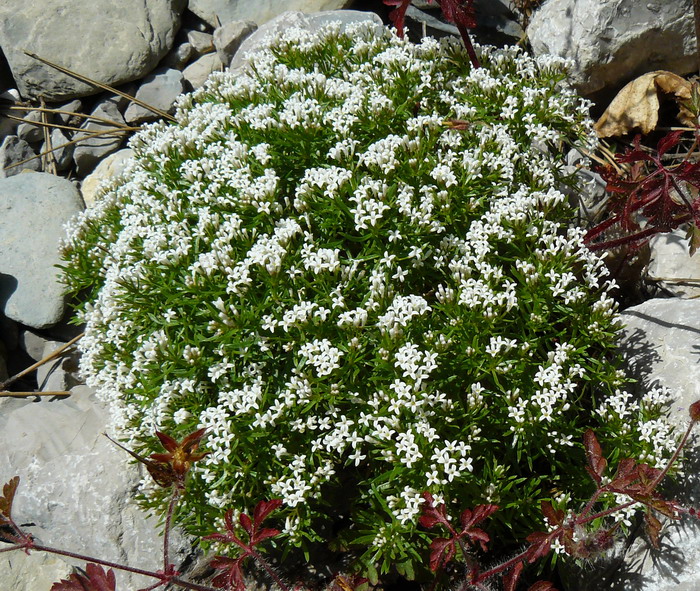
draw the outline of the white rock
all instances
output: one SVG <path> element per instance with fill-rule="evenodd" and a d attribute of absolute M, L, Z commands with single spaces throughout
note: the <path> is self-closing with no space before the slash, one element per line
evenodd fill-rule
<path fill-rule="evenodd" d="M 690 405 L 700 399 L 700 369 L 698 345 L 700 333 L 700 300 L 686 300 L 678 298 L 653 299 L 624 311 L 621 316 L 625 326 L 621 343 L 621 348 L 632 370 L 632 375 L 639 380 L 642 391 L 657 382 L 669 387 L 676 396 L 671 415 L 680 422 L 680 432 L 684 432 L 689 420 L 688 410 Z M 625 556 L 625 566 L 620 570 L 626 577 L 619 588 L 641 591 L 695 591 L 700 588 L 700 522 L 692 518 L 670 525 L 662 542 L 662 551 L 652 553 L 647 543 L 636 542 Z M 676 498 L 682 503 L 692 502 L 696 508 L 700 495 L 697 448 L 690 455 L 685 475 L 669 496 Z M 601 589 L 594 584 L 586 589 Z M 593 583 L 596 578 L 589 575 L 588 579 Z M 629 581 L 637 581 L 633 587 Z"/>
<path fill-rule="evenodd" d="M 167 68 L 172 68 L 180 70 L 189 62 L 194 54 L 194 49 L 190 43 L 186 42 L 180 44 L 163 59 L 160 66 Z"/>
<path fill-rule="evenodd" d="M 17 136 L 21 139 L 29 143 L 37 142 L 42 140 L 44 136 L 43 127 L 35 123 L 42 122 L 42 115 L 40 111 L 35 110 L 23 113 L 21 118 L 34 123 L 19 123 L 17 130 Z"/>
<path fill-rule="evenodd" d="M 252 21 L 233 21 L 221 26 L 214 31 L 213 40 L 215 48 L 220 60 L 223 64 L 229 64 L 232 58 L 244 40 L 257 30 L 257 24 Z"/>
<path fill-rule="evenodd" d="M 187 40 L 192 46 L 195 52 L 200 55 L 211 52 L 214 47 L 212 34 L 192 30 L 187 32 Z"/>
<path fill-rule="evenodd" d="M 142 471 L 135 465 L 125 463 L 129 456 L 106 439 L 103 435 L 107 420 L 107 412 L 88 387 L 78 386 L 72 390 L 69 398 L 31 402 L 27 400 L 0 400 L 0 445 L 4 451 L 0 469 L 0 484 L 17 475 L 21 477 L 14 504 L 14 516 L 19 523 L 35 523 L 28 530 L 48 545 L 142 568 L 157 570 L 162 568 L 162 541 L 157 532 L 156 520 L 145 516 L 131 501 L 133 490 L 143 476 Z M 153 579 L 119 572 L 117 576 L 117 589 L 138 589 L 153 583 Z M 178 563 L 189 549 L 189 544 L 176 534 L 172 560 Z M 31 591 L 43 591 L 47 588 L 36 588 Z"/>
<path fill-rule="evenodd" d="M 71 165 L 73 161 L 73 155 L 75 148 L 75 144 L 70 144 L 70 139 L 66 134 L 64 130 L 60 128 L 54 128 L 51 132 L 50 138 L 51 142 L 52 156 L 55 161 L 57 170 L 62 171 L 68 169 Z M 48 143 L 44 143 L 41 149 L 41 153 L 49 151 Z"/>
<path fill-rule="evenodd" d="M 94 206 L 100 185 L 103 181 L 107 181 L 121 173 L 124 169 L 129 158 L 133 157 L 133 151 L 129 148 L 125 148 L 114 153 L 101 160 L 97 167 L 83 180 L 80 190 L 86 207 Z"/>
<path fill-rule="evenodd" d="M 40 159 L 33 156 L 37 156 L 29 144 L 16 136 L 6 136 L 0 145 L 0 178 L 5 178 L 17 175 L 26 170 L 39 171 L 41 166 Z"/>
<path fill-rule="evenodd" d="M 49 340 L 31 330 L 23 330 L 19 336 L 19 346 L 30 358 L 36 362 L 42 359 L 44 355 L 44 349 Z"/>
<path fill-rule="evenodd" d="M 588 95 L 607 87 L 618 89 L 628 81 L 646 72 L 664 69 L 684 75 L 697 69 L 692 0 L 649 0 L 642 2 L 635 0 L 548 0 L 534 14 L 527 31 L 535 55 L 552 54 L 573 60 L 571 79 L 581 93 Z"/>
<path fill-rule="evenodd" d="M 41 63 L 23 53 L 27 50 L 95 80 L 114 86 L 139 78 L 151 71 L 172 46 L 185 0 L 45 0 L 34 2 L 23 0 L 3 0 L 0 4 L 0 43 L 21 93 L 26 98 L 44 97 L 49 101 L 57 101 L 96 93 L 102 91 Z"/>
<path fill-rule="evenodd" d="M 183 76 L 191 86 L 193 90 L 201 87 L 212 72 L 222 70 L 223 65 L 216 53 L 210 53 L 201 57 L 192 63 L 183 70 Z"/>
<path fill-rule="evenodd" d="M 245 0 L 189 0 L 188 9 L 215 28 L 232 21 L 251 20 L 260 25 L 287 11 L 298 11 L 309 13 L 341 9 L 351 4 L 351 0 L 287 0 L 283 3 L 276 0 L 257 0 L 253 2 Z"/>
<path fill-rule="evenodd" d="M 92 112 L 92 116 L 109 121 L 110 123 L 94 120 L 88 120 L 80 127 L 86 131 L 75 134 L 77 142 L 73 153 L 73 157 L 79 175 L 85 176 L 92 171 L 99 161 L 109 154 L 118 150 L 125 138 L 125 133 L 101 133 L 111 130 L 115 130 L 126 125 L 125 121 L 118 108 L 116 101 L 108 99 L 99 103 Z M 96 133 L 100 134 L 92 136 Z"/>
<path fill-rule="evenodd" d="M 651 259 L 647 272 L 649 279 L 658 281 L 661 287 L 667 290 L 675 296 L 686 298 L 700 296 L 700 253 L 690 256 L 688 248 L 688 241 L 685 237 L 686 232 L 682 229 L 678 229 L 670 233 L 662 234 L 656 236 L 650 240 L 651 254 Z"/>
<path fill-rule="evenodd" d="M 40 552 L 33 552 L 28 555 L 21 551 L 0 554 L 0 588 L 15 591 L 48 591 L 54 583 L 69 577 L 73 570 L 71 565 L 56 555 Z"/>
<path fill-rule="evenodd" d="M 177 97 L 184 92 L 184 78 L 182 72 L 176 69 L 165 69 L 156 71 L 144 79 L 135 96 L 139 100 L 164 112 L 170 112 Z M 158 115 L 136 103 L 132 103 L 124 114 L 124 118 L 129 124 L 136 125 L 157 119 Z"/>
<path fill-rule="evenodd" d="M 0 180 L 0 274 L 9 279 L 0 282 L 0 302 L 6 316 L 24 325 L 39 329 L 53 325 L 61 319 L 65 307 L 64 286 L 60 283 L 58 269 L 54 266 L 60 263 L 58 248 L 59 241 L 65 234 L 63 225 L 84 207 L 77 188 L 68 180 L 44 173 L 28 173 Z"/>

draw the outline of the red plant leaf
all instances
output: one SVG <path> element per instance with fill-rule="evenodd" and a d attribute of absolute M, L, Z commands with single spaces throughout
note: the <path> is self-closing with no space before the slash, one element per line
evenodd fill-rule
<path fill-rule="evenodd" d="M 679 143 L 681 137 L 685 132 L 682 130 L 677 130 L 669 133 L 664 136 L 658 141 L 657 146 L 657 151 L 660 157 L 662 156 Z"/>
<path fill-rule="evenodd" d="M 660 547 L 659 541 L 662 524 L 650 511 L 647 511 L 644 516 L 645 522 L 645 529 L 651 543 L 655 549 L 659 549 Z"/>
<path fill-rule="evenodd" d="M 469 29 L 477 28 L 476 13 L 473 4 L 473 0 L 438 0 L 442 13 L 446 20 Z"/>
<path fill-rule="evenodd" d="M 699 400 L 695 402 L 689 407 L 689 413 L 692 421 L 700 421 L 700 400 Z"/>
<path fill-rule="evenodd" d="M 607 466 L 607 462 L 603 456 L 601 447 L 594 432 L 589 428 L 584 435 L 584 445 L 588 462 L 589 473 L 596 483 L 596 484 L 600 485 L 604 473 Z"/>
<path fill-rule="evenodd" d="M 532 545 L 526 550 L 526 555 L 528 562 L 532 564 L 539 559 L 544 557 L 549 554 L 551 547 L 550 535 L 543 532 L 535 532 L 527 536 L 526 540 Z"/>
<path fill-rule="evenodd" d="M 280 530 L 272 528 L 262 528 L 256 532 L 251 540 L 251 545 L 254 545 L 266 539 L 274 537 L 280 534 Z"/>
<path fill-rule="evenodd" d="M 0 499 L 0 523 L 8 523 L 12 522 L 12 515 L 11 515 L 14 496 L 19 483 L 19 476 L 15 476 L 3 485 L 3 493 Z"/>
<path fill-rule="evenodd" d="M 388 6 L 396 6 L 396 8 L 389 13 L 389 18 L 396 29 L 399 37 L 403 38 L 404 34 L 405 18 L 405 14 L 412 0 L 383 0 L 384 4 Z"/>
<path fill-rule="evenodd" d="M 90 563 L 86 565 L 85 574 L 79 574 L 75 573 L 69 576 L 69 578 L 53 584 L 50 591 L 116 591 L 116 578 L 113 570 L 105 571 L 101 566 Z"/>
<path fill-rule="evenodd" d="M 564 523 L 565 513 L 563 510 L 555 510 L 549 501 L 541 501 L 541 509 L 542 513 L 545 517 L 551 526 L 560 526 Z"/>
<path fill-rule="evenodd" d="M 430 548 L 431 552 L 429 562 L 431 570 L 435 572 L 440 568 L 448 564 L 455 555 L 455 539 L 437 538 L 432 541 Z"/>
<path fill-rule="evenodd" d="M 261 501 L 255 506 L 253 517 L 255 529 L 256 527 L 257 529 L 268 516 L 282 505 L 282 499 L 273 499 L 268 501 Z"/>
<path fill-rule="evenodd" d="M 159 453 L 151 454 L 150 459 L 159 463 L 168 465 L 177 476 L 181 479 L 187 474 L 193 463 L 205 457 L 210 452 L 198 453 L 195 452 L 207 429 L 200 429 L 188 435 L 180 442 L 177 441 L 168 435 L 159 431 L 155 432 L 161 442 L 167 453 Z"/>
<path fill-rule="evenodd" d="M 433 496 L 428 492 L 424 492 L 422 495 L 425 500 L 422 509 L 422 514 L 419 520 L 420 524 L 429 529 L 433 528 L 437 524 L 439 523 L 446 526 L 451 532 L 453 529 L 447 518 L 445 504 L 441 504 L 435 508 Z"/>
<path fill-rule="evenodd" d="M 239 517 L 239 521 L 242 527 L 248 534 L 252 538 L 254 531 L 252 521 L 250 517 L 246 514 L 241 513 Z"/>
<path fill-rule="evenodd" d="M 241 569 L 241 565 L 244 557 L 240 557 L 236 559 L 223 556 L 215 556 L 210 565 L 215 569 L 220 570 L 224 570 L 224 572 L 216 576 L 212 581 L 213 586 L 217 588 L 225 588 L 231 591 L 245 591 L 246 587 Z"/>
<path fill-rule="evenodd" d="M 503 577 L 503 585 L 504 591 L 515 591 L 522 572 L 525 566 L 525 562 L 517 562 L 515 566 L 508 571 Z"/>
<path fill-rule="evenodd" d="M 482 505 L 478 505 L 472 510 L 467 509 L 462 512 L 460 520 L 464 530 L 478 524 L 489 517 L 499 509 L 499 505 L 487 504 Z"/>

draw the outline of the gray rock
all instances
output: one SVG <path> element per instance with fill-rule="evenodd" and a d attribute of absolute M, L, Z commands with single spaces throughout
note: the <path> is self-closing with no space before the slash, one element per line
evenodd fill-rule
<path fill-rule="evenodd" d="M 164 112 L 172 112 L 174 103 L 177 97 L 184 92 L 185 88 L 183 73 L 175 69 L 158 70 L 144 79 L 135 96 L 138 99 Z M 157 114 L 133 102 L 124 113 L 124 118 L 128 123 L 137 125 L 147 121 L 152 121 L 158 118 Z"/>
<path fill-rule="evenodd" d="M 82 113 L 82 101 L 78 99 L 75 99 L 70 101 L 53 107 L 56 110 L 64 111 L 64 113 L 55 113 L 55 122 L 62 125 L 79 126 L 83 119 L 73 114 Z"/>
<path fill-rule="evenodd" d="M 40 63 L 25 54 L 27 50 L 95 80 L 114 86 L 143 76 L 151 71 L 172 46 L 186 0 L 123 0 L 116 2 L 109 0 L 44 0 L 40 2 L 28 2 L 24 0 L 4 0 L 0 5 L 0 42 L 21 94 L 26 98 L 44 97 L 48 101 L 58 101 L 97 93 L 101 90 Z"/>
<path fill-rule="evenodd" d="M 129 456 L 102 436 L 108 420 L 106 410 L 86 386 L 72 388 L 70 397 L 62 399 L 43 399 L 39 402 L 31 402 L 27 399 L 3 401 L 0 411 L 0 444 L 5 451 L 3 461 L 0 465 L 0 484 L 17 475 L 21 477 L 14 503 L 14 513 L 18 523 L 35 523 L 27 529 L 45 544 L 143 568 L 156 570 L 162 568 L 162 539 L 158 535 L 155 519 L 146 517 L 132 502 L 133 489 L 145 475 L 139 467 L 126 463 Z M 153 583 L 152 579 L 119 572 L 117 576 L 117 589 L 138 589 Z M 178 564 L 189 550 L 188 542 L 176 534 L 173 541 L 172 561 Z M 80 561 L 68 561 L 84 567 Z M 42 591 L 47 588 L 35 588 L 31 591 Z"/>
<path fill-rule="evenodd" d="M 582 95 L 590 95 L 605 88 L 618 89 L 628 81 L 646 72 L 664 69 L 684 75 L 697 69 L 692 0 L 650 0 L 642 3 L 637 0 L 548 0 L 534 14 L 527 31 L 535 55 L 552 54 L 571 59 L 574 63 L 570 78 Z"/>
<path fill-rule="evenodd" d="M 23 330 L 19 336 L 19 346 L 30 358 L 36 362 L 42 359 L 44 355 L 44 350 L 47 344 L 50 340 L 30 330 Z"/>
<path fill-rule="evenodd" d="M 208 33 L 197 31 L 188 31 L 187 36 L 187 40 L 192 46 L 194 50 L 198 55 L 202 55 L 211 52 L 214 48 L 212 35 Z"/>
<path fill-rule="evenodd" d="M 112 124 L 96 120 L 88 120 L 80 127 L 87 131 L 76 134 L 75 139 L 80 140 L 76 145 L 73 156 L 79 174 L 83 176 L 91 172 L 100 160 L 109 154 L 118 150 L 126 135 L 122 133 L 109 134 L 105 133 L 92 137 L 91 134 L 112 130 L 127 125 L 118 108 L 116 102 L 109 98 L 97 105 L 90 115 L 113 123 Z"/>
<path fill-rule="evenodd" d="M 70 181 L 45 173 L 28 173 L 0 180 L 0 309 L 9 318 L 27 326 L 39 329 L 53 325 L 60 320 L 64 312 L 64 287 L 59 281 L 56 265 L 60 263 L 58 244 L 64 233 L 63 225 L 84 207 L 77 188 Z"/>
<path fill-rule="evenodd" d="M 641 379 L 643 384 L 648 384 L 655 379 L 679 395 L 673 407 L 673 413 L 681 417 L 687 417 L 688 408 L 694 402 L 700 399 L 700 353 L 698 349 L 698 335 L 700 335 L 700 300 L 688 300 L 677 298 L 651 299 L 640 305 L 629 308 L 622 313 L 622 319 L 625 325 L 624 335 L 621 341 L 621 348 L 636 378 Z"/>
<path fill-rule="evenodd" d="M 73 155 L 75 148 L 75 144 L 70 144 L 70 139 L 66 134 L 64 130 L 59 128 L 54 128 L 51 132 L 50 140 L 51 144 L 51 157 L 55 160 L 57 171 L 63 171 L 69 168 L 73 161 Z M 45 142 L 42 146 L 41 151 L 43 153 L 49 151 L 49 145 Z"/>
<path fill-rule="evenodd" d="M 267 37 L 281 34 L 286 29 L 292 26 L 300 27 L 315 31 L 327 23 L 335 21 L 340 21 L 342 25 L 341 29 L 349 24 L 357 22 L 369 22 L 374 23 L 379 31 L 384 31 L 384 25 L 377 13 L 351 10 L 332 10 L 307 15 L 297 11 L 284 12 L 272 20 L 259 27 L 255 32 L 245 39 L 231 61 L 230 68 L 235 69 L 242 66 L 248 62 L 250 56 Z"/>
<path fill-rule="evenodd" d="M 213 43 L 220 60 L 223 64 L 229 64 L 232 58 L 244 40 L 257 30 L 257 24 L 252 21 L 233 21 L 221 26 L 214 31 L 213 38 Z"/>
<path fill-rule="evenodd" d="M 0 588 L 15 591 L 46 591 L 52 588 L 52 584 L 69 577 L 73 570 L 71 565 L 56 555 L 40 552 L 33 552 L 28 555 L 20 551 L 0 554 Z"/>
<path fill-rule="evenodd" d="M 232 21 L 249 20 L 253 21 L 260 25 L 274 18 L 287 11 L 298 11 L 309 13 L 342 9 L 352 3 L 348 0 L 288 0 L 282 3 L 275 0 L 259 0 L 252 2 L 241 0 L 189 0 L 188 9 L 215 28 Z"/>
<path fill-rule="evenodd" d="M 690 257 L 685 229 L 678 229 L 670 233 L 657 235 L 650 240 L 651 258 L 647 273 L 649 279 L 656 282 L 667 291 L 675 296 L 688 298 L 700 296 L 700 253 Z"/>
<path fill-rule="evenodd" d="M 203 56 L 198 59 L 185 68 L 182 73 L 184 77 L 193 89 L 201 87 L 212 72 L 222 70 L 223 65 L 216 53 L 211 53 Z"/>
<path fill-rule="evenodd" d="M 126 148 L 111 154 L 101 161 L 91 174 L 84 179 L 81 185 L 81 193 L 86 207 L 92 207 L 96 200 L 100 185 L 104 181 L 106 181 L 119 174 L 123 171 L 129 158 L 134 154 L 130 148 Z"/>
<path fill-rule="evenodd" d="M 37 383 L 39 391 L 49 392 L 66 391 L 80 384 L 78 362 L 78 351 L 73 347 L 66 351 L 59 357 L 43 364 L 37 370 Z M 66 344 L 59 341 L 47 341 L 44 346 L 40 359 L 44 359 Z"/>
<path fill-rule="evenodd" d="M 194 54 L 194 49 L 189 42 L 187 42 L 180 44 L 163 59 L 160 65 L 165 68 L 172 68 L 180 70 L 190 61 Z"/>
<path fill-rule="evenodd" d="M 17 175 L 26 170 L 38 171 L 41 167 L 41 163 L 39 158 L 34 158 L 36 155 L 29 144 L 15 136 L 7 136 L 0 145 L 0 178 L 5 178 Z"/>
<path fill-rule="evenodd" d="M 17 132 L 18 137 L 28 143 L 33 143 L 41 141 L 44 139 L 44 132 L 42 126 L 34 123 L 22 123 L 18 125 Z M 37 123 L 42 122 L 42 115 L 40 111 L 35 110 L 25 113 L 22 117 L 23 119 Z"/>

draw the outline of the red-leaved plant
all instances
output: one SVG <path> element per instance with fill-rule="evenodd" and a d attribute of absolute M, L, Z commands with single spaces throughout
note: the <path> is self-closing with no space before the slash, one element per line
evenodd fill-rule
<path fill-rule="evenodd" d="M 588 472 L 598 489 L 578 515 L 555 507 L 548 501 L 541 502 L 541 511 L 550 528 L 547 532 L 534 532 L 527 537 L 528 547 L 515 557 L 483 572 L 469 548 L 476 546 L 486 553 L 489 535 L 478 526 L 499 509 L 493 504 L 479 505 L 461 512 L 459 529 L 452 526 L 444 504 L 435 505 L 434 497 L 428 492 L 423 493 L 424 502 L 420 525 L 429 529 L 439 526 L 447 530 L 449 537 L 436 537 L 430 546 L 429 566 L 434 573 L 442 569 L 459 554 L 468 566 L 468 574 L 459 589 L 487 590 L 483 582 L 501 574 L 505 591 L 515 591 L 524 568 L 549 554 L 555 541 L 562 545 L 568 555 L 581 558 L 592 558 L 609 548 L 619 523 L 593 531 L 586 531 L 585 526 L 637 503 L 644 504 L 646 530 L 653 545 L 658 546 L 661 523 L 654 512 L 676 520 L 683 512 L 698 518 L 698 510 L 683 508 L 674 501 L 664 500 L 656 490 L 670 468 L 674 465 L 687 442 L 693 427 L 700 419 L 700 400 L 690 406 L 690 424 L 676 450 L 663 470 L 627 458 L 620 461 L 614 475 L 606 480 L 608 465 L 595 434 L 589 429 L 584 436 Z M 187 475 L 193 463 L 207 454 L 195 451 L 206 432 L 199 430 L 178 441 L 163 433 L 157 434 L 166 451 L 146 458 L 127 450 L 147 467 L 157 484 L 171 488 L 172 500 L 168 508 L 164 538 L 164 568 L 159 571 L 149 571 L 39 544 L 15 522 L 12 516 L 12 506 L 20 477 L 14 477 L 4 485 L 0 499 L 0 533 L 9 546 L 0 549 L 0 553 L 13 550 L 42 551 L 85 561 L 86 569 L 52 585 L 51 591 L 116 591 L 115 569 L 152 577 L 157 582 L 139 591 L 149 591 L 169 585 L 196 591 L 243 591 L 245 587 L 242 566 L 249 557 L 259 564 L 282 591 L 290 590 L 258 551 L 255 546 L 280 534 L 278 529 L 263 527 L 263 523 L 281 504 L 281 500 L 260 501 L 255 508 L 252 517 L 242 513 L 237 520 L 248 541 L 238 535 L 231 509 L 224 515 L 224 531 L 211 534 L 203 539 L 237 546 L 242 552 L 235 558 L 217 554 L 210 565 L 221 572 L 209 586 L 184 580 L 168 557 L 169 534 L 174 504 L 184 490 Z M 332 590 L 353 591 L 369 582 L 360 576 L 337 575 L 331 585 Z M 592 513 L 596 501 L 605 493 L 618 493 L 630 497 L 629 501 L 604 511 Z M 529 587 L 529 591 L 556 591 L 551 581 L 540 580 Z M 295 590 L 304 588 L 297 584 Z"/>
<path fill-rule="evenodd" d="M 434 572 L 444 568 L 457 554 L 458 546 L 469 570 L 459 590 L 474 589 L 486 591 L 483 582 L 501 574 L 505 591 L 515 591 L 524 568 L 545 557 L 552 551 L 552 545 L 556 541 L 563 546 L 566 554 L 572 557 L 590 559 L 600 555 L 611 547 L 620 522 L 592 531 L 586 531 L 585 526 L 637 503 L 645 505 L 645 528 L 651 544 L 658 548 L 662 525 L 655 512 L 677 521 L 684 512 L 698 518 L 698 511 L 692 508 L 686 509 L 674 501 L 664 500 L 656 489 L 678 458 L 687 441 L 694 426 L 700 419 L 700 401 L 696 401 L 689 409 L 691 421 L 675 452 L 662 470 L 628 458 L 620 460 L 615 474 L 606 482 L 605 477 L 608 465 L 596 436 L 590 428 L 584 435 L 584 445 L 587 461 L 587 470 L 597 487 L 592 497 L 578 514 L 556 508 L 548 501 L 541 501 L 541 512 L 551 530 L 531 533 L 526 539 L 529 545 L 522 553 L 486 571 L 481 571 L 465 540 L 472 544 L 477 543 L 484 552 L 490 536 L 475 526 L 499 509 L 496 505 L 480 505 L 471 510 L 463 511 L 460 520 L 462 528 L 459 532 L 451 525 L 444 503 L 435 507 L 433 497 L 428 493 L 422 494 L 425 500 L 420 524 L 429 529 L 439 525 L 449 532 L 450 538 L 437 538 L 431 543 L 430 567 Z M 607 493 L 625 494 L 630 500 L 607 510 L 591 513 L 600 496 Z M 529 587 L 528 591 L 556 591 L 551 581 L 539 580 Z"/>
<path fill-rule="evenodd" d="M 640 144 L 641 139 L 638 134 L 634 140 L 634 148 L 616 156 L 615 160 L 621 164 L 631 164 L 628 171 L 621 174 L 616 168 L 609 165 L 598 170 L 607 184 L 606 189 L 611 195 L 608 206 L 609 217 L 589 230 L 584 240 L 590 250 L 610 249 L 627 244 L 634 249 L 642 245 L 654 235 L 671 231 L 686 223 L 692 224 L 689 232 L 691 256 L 700 245 L 700 198 L 691 194 L 688 187 L 700 188 L 700 162 L 693 162 L 687 156 L 679 163 L 671 165 L 664 162 L 664 156 L 679 143 L 685 131 L 676 129 L 659 140 L 655 151 L 643 149 Z M 620 229 L 624 236 L 608 240 L 596 241 L 604 234 L 614 228 Z M 639 222 L 639 213 L 646 219 L 643 229 Z"/>

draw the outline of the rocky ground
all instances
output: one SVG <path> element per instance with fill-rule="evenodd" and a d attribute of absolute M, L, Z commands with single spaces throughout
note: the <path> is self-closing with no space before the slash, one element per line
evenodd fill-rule
<path fill-rule="evenodd" d="M 68 313 L 55 267 L 64 223 L 94 201 L 98 183 L 119 172 L 130 153 L 125 143 L 136 127 L 167 115 L 177 95 L 199 87 L 212 71 L 240 65 L 243 55 L 262 35 L 301 20 L 313 28 L 325 19 L 374 19 L 385 24 L 388 10 L 377 1 L 303 0 L 245 2 L 233 0 L 121 0 L 47 0 L 43 3 L 5 0 L 0 7 L 0 382 L 45 357 L 81 331 L 68 324 Z M 13 392 L 70 392 L 70 396 L 17 396 L 0 398 L 0 448 L 7 451 L 0 468 L 0 483 L 19 473 L 22 481 L 14 509 L 21 523 L 34 523 L 30 531 L 46 543 L 155 569 L 161 560 L 155 521 L 145 518 L 129 498 L 142 473 L 102 436 L 107 413 L 88 388 L 80 385 L 75 354 L 65 355 L 12 384 Z M 634 0 L 548 0 L 532 14 L 526 33 L 536 54 L 549 52 L 576 59 L 572 77 L 580 93 L 601 103 L 638 74 L 658 68 L 686 75 L 696 67 L 691 0 L 651 0 L 642 7 Z M 700 398 L 698 366 L 700 323 L 700 259 L 689 257 L 682 231 L 654 239 L 643 292 L 657 296 L 624 310 L 625 332 L 620 344 L 643 388 L 657 380 L 679 393 L 674 412 L 683 419 L 690 403 Z M 700 550 L 697 527 L 685 522 L 669 530 L 662 552 L 653 555 L 638 541 L 606 567 L 605 574 L 570 573 L 569 590 L 584 589 L 590 579 L 598 589 L 687 590 L 700 588 Z M 43 591 L 71 571 L 71 563 L 55 557 L 16 553 L 0 555 L 0 590 Z M 522 19 L 507 0 L 477 0 L 481 24 L 476 36 L 481 42 L 512 43 L 523 37 Z M 456 34 L 430 3 L 416 0 L 406 15 L 412 36 Z M 26 54 L 25 50 L 89 77 L 92 83 L 76 79 Z M 677 494 L 692 504 L 700 494 L 698 484 L 692 476 Z M 188 540 L 175 539 L 177 554 L 185 564 L 191 559 Z M 95 81 L 136 97 L 141 104 L 95 85 Z M 121 589 L 137 588 L 147 581 L 124 577 Z M 278 16 L 283 9 L 311 13 L 340 10 L 307 18 L 295 12 Z M 600 179 L 587 172 L 591 190 L 600 190 Z"/>

